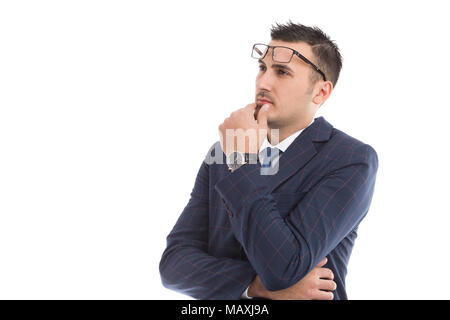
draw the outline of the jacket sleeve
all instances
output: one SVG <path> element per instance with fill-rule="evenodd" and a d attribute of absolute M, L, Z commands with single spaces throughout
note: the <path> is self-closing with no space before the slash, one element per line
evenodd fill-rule
<path fill-rule="evenodd" d="M 222 179 L 215 186 L 225 204 L 232 213 L 230 221 L 234 235 L 242 245 L 250 262 L 268 290 L 279 290 L 292 286 L 306 275 L 326 256 L 355 228 L 368 212 L 373 193 L 378 162 L 377 154 L 369 145 L 361 145 L 352 156 L 346 155 L 335 168 L 321 178 L 306 194 L 293 210 L 283 218 L 277 208 L 277 203 L 269 192 L 264 177 L 260 175 L 259 164 L 246 165 Z"/>
<path fill-rule="evenodd" d="M 256 274 L 249 262 L 222 257 L 218 258 L 208 254 L 209 202 L 209 167 L 207 163 L 203 162 L 198 173 L 190 199 L 187 205 L 167 238 L 167 246 L 162 256 L 159 267 L 162 282 L 165 287 L 193 297 L 197 299 L 239 299 Z"/>

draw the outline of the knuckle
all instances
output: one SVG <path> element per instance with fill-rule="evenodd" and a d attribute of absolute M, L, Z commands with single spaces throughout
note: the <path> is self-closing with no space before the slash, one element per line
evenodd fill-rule
<path fill-rule="evenodd" d="M 324 268 L 324 276 L 330 279 L 334 279 L 334 275 L 332 271 L 330 270 L 332 269 Z"/>
<path fill-rule="evenodd" d="M 329 277 L 330 279 L 334 279 L 334 272 L 333 274 L 332 270 L 329 269 Z"/>

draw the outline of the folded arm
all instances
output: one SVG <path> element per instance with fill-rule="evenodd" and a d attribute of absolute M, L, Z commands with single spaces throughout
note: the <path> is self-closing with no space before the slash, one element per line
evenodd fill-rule
<path fill-rule="evenodd" d="M 160 272 L 163 285 L 168 288 L 193 297 L 197 299 L 239 299 L 256 274 L 249 262 L 227 258 L 218 258 L 208 254 L 208 197 L 209 191 L 208 165 L 203 162 L 198 174 L 189 202 L 167 238 L 167 247 L 163 254 L 160 264 Z"/>
<path fill-rule="evenodd" d="M 257 164 L 247 164 L 218 182 L 215 186 L 232 215 L 230 221 L 234 235 L 242 245 L 250 262 L 268 290 L 274 291 L 291 287 L 303 278 L 353 230 L 367 213 L 372 197 L 378 163 L 376 152 L 369 146 L 365 145 L 354 151 L 354 155 L 340 162 L 340 166 L 323 177 L 305 196 L 289 215 L 283 218 L 277 208 L 276 202 L 270 193 Z"/>

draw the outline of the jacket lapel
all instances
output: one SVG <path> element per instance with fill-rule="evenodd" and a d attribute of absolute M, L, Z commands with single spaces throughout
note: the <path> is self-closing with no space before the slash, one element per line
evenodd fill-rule
<path fill-rule="evenodd" d="M 271 192 L 302 168 L 312 159 L 317 152 L 314 142 L 319 142 L 328 141 L 330 138 L 333 126 L 322 117 L 319 117 L 294 140 L 280 158 L 279 163 L 279 171 L 275 174 L 271 176 L 267 176 L 269 186 Z"/>

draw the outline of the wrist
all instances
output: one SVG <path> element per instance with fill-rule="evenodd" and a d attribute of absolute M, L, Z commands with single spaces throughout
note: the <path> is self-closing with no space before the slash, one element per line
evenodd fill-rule
<path fill-rule="evenodd" d="M 254 283 L 256 281 L 253 281 L 249 286 L 247 290 L 247 295 L 250 299 L 251 298 L 259 297 L 257 288 L 256 287 Z"/>
<path fill-rule="evenodd" d="M 256 153 L 244 153 L 237 151 L 236 151 L 226 155 L 226 162 L 231 172 L 233 172 L 242 166 L 246 164 L 256 164 L 258 159 L 258 154 Z"/>
<path fill-rule="evenodd" d="M 270 292 L 265 288 L 260 279 L 257 275 L 249 286 L 247 292 L 248 297 L 255 298 L 269 298 Z"/>

